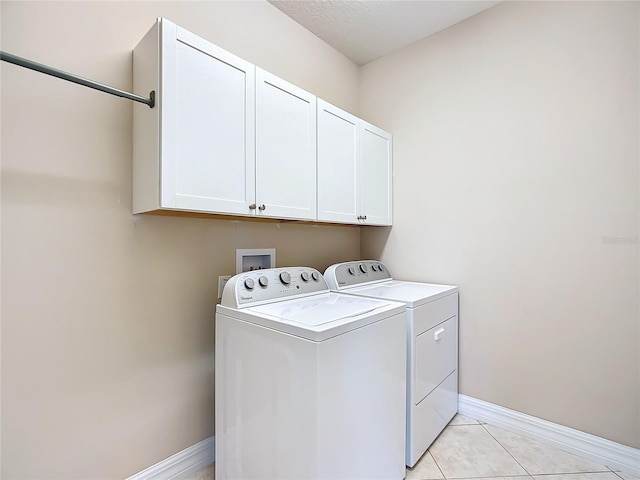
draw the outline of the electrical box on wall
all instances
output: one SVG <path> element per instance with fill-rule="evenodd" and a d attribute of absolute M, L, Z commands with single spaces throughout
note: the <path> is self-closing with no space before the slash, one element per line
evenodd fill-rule
<path fill-rule="evenodd" d="M 230 275 L 226 276 L 219 276 L 218 291 L 218 299 L 222 298 L 223 291 L 226 284 L 231 277 Z"/>
<path fill-rule="evenodd" d="M 273 268 L 276 266 L 275 253 L 275 248 L 268 249 L 236 249 L 236 273 L 261 269 Z"/>

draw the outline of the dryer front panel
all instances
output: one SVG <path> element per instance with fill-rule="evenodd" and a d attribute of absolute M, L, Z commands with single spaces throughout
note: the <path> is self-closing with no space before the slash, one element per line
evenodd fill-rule
<path fill-rule="evenodd" d="M 418 404 L 448 376 L 457 368 L 457 343 L 458 335 L 457 316 L 446 321 L 417 336 L 415 340 L 415 377 L 414 404 Z"/>

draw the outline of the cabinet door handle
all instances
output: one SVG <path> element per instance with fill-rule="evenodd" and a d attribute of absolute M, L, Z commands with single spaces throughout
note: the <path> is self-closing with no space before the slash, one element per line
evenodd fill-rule
<path fill-rule="evenodd" d="M 434 332 L 434 339 L 435 341 L 439 341 L 440 340 L 440 336 L 445 332 L 445 329 L 443 328 L 441 328 Z"/>
<path fill-rule="evenodd" d="M 249 207 L 250 210 L 255 210 L 256 208 L 256 204 L 254 203 L 252 204 L 250 204 Z"/>
<path fill-rule="evenodd" d="M 257 208 L 261 211 L 264 211 L 266 209 L 266 205 L 264 204 L 261 205 Z"/>

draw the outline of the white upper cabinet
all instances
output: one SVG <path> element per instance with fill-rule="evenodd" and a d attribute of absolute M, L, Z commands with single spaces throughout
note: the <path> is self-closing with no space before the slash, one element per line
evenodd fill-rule
<path fill-rule="evenodd" d="M 316 97 L 309 93 L 257 67 L 256 72 L 256 202 L 258 206 L 258 214 L 271 217 L 315 220 L 316 216 Z"/>
<path fill-rule="evenodd" d="M 318 220 L 345 223 L 356 223 L 359 209 L 357 186 L 359 145 L 358 124 L 358 118 L 318 98 L 317 158 L 318 166 Z"/>
<path fill-rule="evenodd" d="M 392 160 L 391 135 L 318 98 L 318 220 L 343 223 L 354 223 L 366 225 L 392 225 Z"/>
<path fill-rule="evenodd" d="M 136 105 L 134 112 L 134 213 L 164 209 L 235 214 L 251 214 L 250 205 L 255 203 L 254 168 L 255 66 L 243 60 L 164 19 L 160 19 L 134 50 L 134 91 L 156 91 L 156 107 L 150 109 L 143 105 Z"/>
<path fill-rule="evenodd" d="M 360 137 L 359 173 L 360 207 L 360 220 L 366 224 L 377 225 L 392 225 L 392 141 L 391 134 L 361 120 Z"/>
<path fill-rule="evenodd" d="M 133 87 L 135 93 L 146 97 L 152 90 L 156 92 L 155 108 L 134 104 L 133 212 L 192 212 L 371 225 L 391 225 L 391 135 L 226 51 L 161 17 L 134 50 Z"/>

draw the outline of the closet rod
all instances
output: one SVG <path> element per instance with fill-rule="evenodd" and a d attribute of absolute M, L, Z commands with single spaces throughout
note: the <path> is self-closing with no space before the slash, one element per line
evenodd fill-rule
<path fill-rule="evenodd" d="M 0 51 L 0 60 L 4 61 L 30 69 L 59 78 L 110 94 L 125 98 L 148 105 L 152 109 L 155 104 L 155 91 L 151 91 L 148 98 L 140 96 L 95 82 L 48 66 L 34 62 L 24 58 Z"/>

